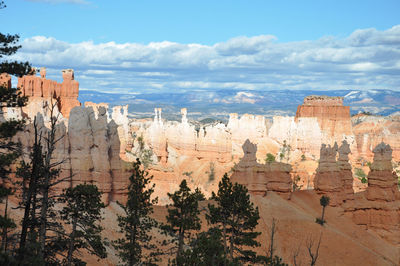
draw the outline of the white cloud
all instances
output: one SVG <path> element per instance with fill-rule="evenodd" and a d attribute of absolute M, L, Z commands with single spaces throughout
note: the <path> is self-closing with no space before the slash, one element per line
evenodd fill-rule
<path fill-rule="evenodd" d="M 125 88 L 125 91 L 141 91 L 153 90 L 176 91 L 200 88 L 209 90 L 230 88 L 242 90 L 287 89 L 388 89 L 397 90 L 400 86 L 400 24 L 384 31 L 373 29 L 356 30 L 349 36 L 343 39 L 332 37 L 324 37 L 319 40 L 281 43 L 272 35 L 248 37 L 241 36 L 214 45 L 186 44 L 165 41 L 146 44 L 132 43 L 118 43 L 112 42 L 96 44 L 90 41 L 75 43 L 67 43 L 51 37 L 37 36 L 22 41 L 22 48 L 14 58 L 21 60 L 27 60 L 37 67 L 44 66 L 57 72 L 64 68 L 73 68 L 76 72 L 75 77 L 80 82 L 82 87 L 104 91 L 109 91 L 115 88 Z"/>

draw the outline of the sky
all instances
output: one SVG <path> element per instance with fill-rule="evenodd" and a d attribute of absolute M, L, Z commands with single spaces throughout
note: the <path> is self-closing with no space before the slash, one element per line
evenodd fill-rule
<path fill-rule="evenodd" d="M 81 89 L 111 92 L 134 93 L 231 89 L 247 90 L 312 89 L 322 90 L 345 89 L 356 89 L 360 90 L 381 89 L 400 90 L 400 1 L 354 1 L 329 0 L 321 1 L 220 0 L 216 1 L 116 0 L 5 0 L 7 8 L 0 10 L 0 32 L 20 35 L 22 48 L 12 59 L 29 60 L 35 67 L 47 67 L 48 78 L 61 80 L 61 69 L 70 68 L 75 69 L 75 79 L 79 81 Z"/>

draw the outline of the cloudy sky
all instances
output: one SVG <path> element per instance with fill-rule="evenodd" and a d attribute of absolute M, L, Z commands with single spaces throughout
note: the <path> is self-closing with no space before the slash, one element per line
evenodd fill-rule
<path fill-rule="evenodd" d="M 75 78 L 81 83 L 81 89 L 128 93 L 228 89 L 265 90 L 294 89 L 359 89 L 363 90 L 382 89 L 400 90 L 400 1 L 342 1 L 338 0 L 314 1 L 224 0 L 181 1 L 151 0 L 110 1 L 101 0 L 5 0 L 7 8 L 0 10 L 0 33 L 19 33 L 23 47 L 15 57 L 22 60 L 28 60 L 36 67 L 47 66 L 49 78 L 60 80 L 62 68 L 75 68 Z"/>

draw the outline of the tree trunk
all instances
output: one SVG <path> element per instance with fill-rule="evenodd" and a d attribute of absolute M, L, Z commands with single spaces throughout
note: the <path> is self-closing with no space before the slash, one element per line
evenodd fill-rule
<path fill-rule="evenodd" d="M 229 255 L 227 253 L 227 242 L 226 237 L 227 239 L 226 230 L 226 226 L 223 222 L 223 238 L 224 252 L 225 256 Z"/>
<path fill-rule="evenodd" d="M 35 116 L 34 122 L 35 140 L 33 148 L 33 155 L 31 175 L 29 179 L 29 183 L 28 192 L 27 192 L 23 218 L 22 223 L 19 250 L 19 261 L 23 261 L 25 247 L 28 229 L 30 226 L 32 231 L 32 221 L 29 221 L 31 210 L 32 198 L 36 199 L 36 189 L 38 177 L 38 160 L 41 159 L 41 147 L 39 137 L 37 130 L 36 118 Z M 35 213 L 35 209 L 33 207 L 33 213 Z M 34 214 L 32 218 L 34 219 Z"/>
<path fill-rule="evenodd" d="M 42 202 L 40 219 L 39 241 L 40 245 L 39 254 L 42 259 L 44 255 L 46 237 L 47 225 L 47 218 L 49 203 L 49 191 L 51 186 L 50 182 L 51 174 L 51 160 L 53 152 L 55 148 L 55 137 L 56 125 L 57 119 L 53 117 L 53 107 L 51 113 L 51 126 L 50 131 L 48 134 L 46 142 L 47 146 L 47 152 L 45 157 L 44 168 L 44 183 L 42 189 Z"/>
<path fill-rule="evenodd" d="M 182 230 L 180 230 L 178 242 L 178 249 L 176 259 L 176 261 L 178 265 L 179 266 L 182 264 L 178 262 L 180 261 L 179 258 L 181 257 L 183 246 L 184 235 L 184 231 Z"/>
<path fill-rule="evenodd" d="M 134 225 L 131 234 L 130 239 L 130 243 L 133 247 L 136 241 L 137 229 L 137 225 Z M 131 249 L 130 253 L 129 266 L 134 266 L 137 260 L 138 262 L 139 260 L 139 258 L 135 258 L 135 255 L 137 255 L 134 250 L 132 251 Z M 136 215 L 137 217 L 137 212 Z"/>
<path fill-rule="evenodd" d="M 75 217 L 73 219 L 72 227 L 72 231 L 70 237 L 68 249 L 67 261 L 67 265 L 70 266 L 72 265 L 73 253 L 74 251 L 75 237 L 77 225 L 77 219 L 76 214 Z"/>
<path fill-rule="evenodd" d="M 230 236 L 230 258 L 232 262 L 233 260 L 233 251 L 234 247 L 233 240 L 233 236 Z"/>
<path fill-rule="evenodd" d="M 322 213 L 322 217 L 321 218 L 323 224 L 324 221 L 325 207 L 326 206 L 323 206 Z"/>
<path fill-rule="evenodd" d="M 44 185 L 42 202 L 40 218 L 39 240 L 40 246 L 39 253 L 39 257 L 42 258 L 44 257 L 45 243 L 46 237 L 47 221 L 48 201 L 48 176 L 46 176 L 46 180 Z"/>
<path fill-rule="evenodd" d="M 36 164 L 32 164 L 32 171 L 29 183 L 28 191 L 27 193 L 24 211 L 24 216 L 23 216 L 21 232 L 19 250 L 20 248 L 19 256 L 21 260 L 23 259 L 28 229 L 29 226 L 32 229 L 31 227 L 33 222 L 29 220 L 31 213 L 32 198 L 36 191 L 37 180 L 36 167 L 37 169 Z M 34 214 L 34 210 L 33 208 L 33 212 Z"/>
<path fill-rule="evenodd" d="M 5 253 L 7 250 L 7 231 L 8 229 L 7 224 L 6 224 L 5 224 L 3 228 L 2 236 L 1 251 L 2 249 Z M 8 209 L 8 194 L 6 197 L 6 201 L 4 213 L 4 217 L 5 223 L 6 223 L 7 223 L 8 217 L 7 213 Z"/>

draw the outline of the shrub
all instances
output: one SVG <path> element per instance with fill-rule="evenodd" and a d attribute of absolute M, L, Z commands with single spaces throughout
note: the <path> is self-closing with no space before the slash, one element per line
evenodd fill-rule
<path fill-rule="evenodd" d="M 267 153 L 265 161 L 266 163 L 275 162 L 275 156 L 273 154 L 269 153 Z"/>
<path fill-rule="evenodd" d="M 356 176 L 363 184 L 368 182 L 366 173 L 360 168 L 355 168 L 355 174 Z"/>

